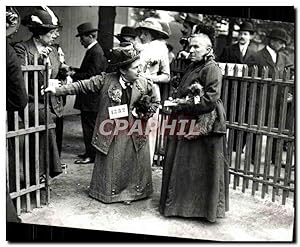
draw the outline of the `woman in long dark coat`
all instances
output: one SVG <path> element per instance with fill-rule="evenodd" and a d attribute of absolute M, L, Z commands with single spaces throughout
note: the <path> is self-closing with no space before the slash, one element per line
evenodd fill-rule
<path fill-rule="evenodd" d="M 158 98 L 154 90 L 153 83 L 149 80 L 140 76 L 140 64 L 139 55 L 132 44 L 125 44 L 112 50 L 111 63 L 120 71 L 107 74 L 103 73 L 85 80 L 81 80 L 61 87 L 55 88 L 50 87 L 45 90 L 53 93 L 56 95 L 78 94 L 82 93 L 86 94 L 95 93 L 99 94 L 100 102 L 92 141 L 92 145 L 96 148 L 96 155 L 95 164 L 91 181 L 89 195 L 98 200 L 105 203 L 122 202 L 128 204 L 132 201 L 148 197 L 152 194 L 152 180 L 148 136 L 144 130 L 148 120 L 155 112 L 159 104 Z M 150 99 L 148 106 L 144 105 L 147 110 L 148 117 L 140 117 L 142 112 L 138 110 L 137 103 L 146 98 Z M 115 118 L 111 118 L 112 107 L 118 107 L 117 112 L 120 106 L 125 106 L 129 113 Z M 123 128 L 127 122 L 127 127 Z"/>
<path fill-rule="evenodd" d="M 217 217 L 224 217 L 226 209 L 228 211 L 228 192 L 227 188 L 228 172 L 224 153 L 226 128 L 225 123 L 225 112 L 220 98 L 222 81 L 222 75 L 220 69 L 213 59 L 212 39 L 211 32 L 206 34 L 200 33 L 191 37 L 190 42 L 190 56 L 192 63 L 188 68 L 186 73 L 183 77 L 178 89 L 177 98 L 185 98 L 189 93 L 189 87 L 196 83 L 200 83 L 204 89 L 204 95 L 198 104 L 179 104 L 175 106 L 171 118 L 177 120 L 181 119 L 195 120 L 202 114 L 209 113 L 216 109 L 217 117 L 210 132 L 205 135 L 197 136 L 190 135 L 182 136 L 173 135 L 168 137 L 167 147 L 164 168 L 160 204 L 160 213 L 166 216 L 197 217 L 203 217 L 211 222 L 215 222 Z"/>

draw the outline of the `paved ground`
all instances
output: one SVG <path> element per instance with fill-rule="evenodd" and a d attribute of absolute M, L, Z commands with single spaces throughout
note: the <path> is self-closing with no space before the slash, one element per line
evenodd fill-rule
<path fill-rule="evenodd" d="M 230 210 L 224 219 L 220 219 L 215 223 L 204 222 L 196 219 L 187 219 L 174 217 L 166 218 L 160 215 L 158 211 L 159 196 L 162 170 L 158 167 L 153 168 L 153 176 L 154 192 L 151 198 L 135 202 L 128 206 L 119 203 L 111 204 L 103 204 L 89 197 L 88 192 L 93 166 L 92 164 L 78 165 L 73 164 L 77 154 L 82 153 L 84 149 L 81 137 L 81 128 L 78 116 L 68 116 L 65 120 L 63 153 L 62 158 L 64 163 L 68 165 L 67 172 L 52 180 L 51 202 L 49 206 L 44 206 L 29 213 L 22 214 L 21 219 L 25 223 L 48 225 L 89 229 L 114 231 L 186 238 L 225 241 L 291 241 L 293 232 L 294 210 L 290 198 L 285 206 L 281 205 L 279 199 L 273 204 L 268 196 L 263 200 L 258 196 L 252 197 L 250 191 L 243 193 L 239 190 L 230 189 Z"/>

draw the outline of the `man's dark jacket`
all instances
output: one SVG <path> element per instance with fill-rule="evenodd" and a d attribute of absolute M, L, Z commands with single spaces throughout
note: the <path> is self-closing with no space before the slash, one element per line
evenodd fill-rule
<path fill-rule="evenodd" d="M 91 48 L 87 51 L 83 60 L 80 68 L 72 77 L 73 81 L 83 80 L 84 79 L 88 79 L 93 76 L 100 74 L 101 72 L 105 72 L 107 65 L 107 61 L 101 46 L 97 43 Z M 95 93 L 97 94 L 93 94 L 85 95 L 86 94 L 77 95 L 75 101 L 74 108 L 83 111 L 98 112 L 99 98 L 99 94 Z"/>
<path fill-rule="evenodd" d="M 252 47 L 251 46 L 251 42 L 247 48 L 247 50 L 245 56 L 243 57 L 240 51 L 239 44 L 237 43 L 230 46 L 225 47 L 223 51 L 218 60 L 220 62 L 229 63 L 246 64 L 249 66 L 254 65 L 256 62 L 256 53 Z"/>

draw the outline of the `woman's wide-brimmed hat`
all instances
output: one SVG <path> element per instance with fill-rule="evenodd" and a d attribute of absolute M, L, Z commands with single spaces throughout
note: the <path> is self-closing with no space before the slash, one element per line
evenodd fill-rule
<path fill-rule="evenodd" d="M 110 60 L 108 60 L 108 61 L 111 66 L 120 67 L 132 63 L 140 57 L 139 51 L 134 47 L 132 43 L 128 42 L 124 42 L 119 44 L 119 46 L 114 48 L 110 50 L 111 53 Z"/>
<path fill-rule="evenodd" d="M 46 6 L 42 6 L 38 9 L 37 9 L 31 14 L 27 16 L 22 20 L 22 24 L 25 26 L 29 27 L 31 30 L 43 28 L 48 29 L 55 29 L 61 26 L 58 18 L 51 9 Z"/>
<path fill-rule="evenodd" d="M 85 23 L 84 23 L 78 26 L 77 28 L 78 34 L 76 34 L 76 37 L 78 37 L 88 33 L 94 32 L 99 30 L 99 29 L 93 26 L 92 23 L 88 22 L 87 22 Z"/>
<path fill-rule="evenodd" d="M 123 37 L 131 37 L 135 38 L 137 35 L 136 29 L 132 27 L 126 26 L 124 26 L 123 28 L 122 26 L 121 33 L 114 36 L 121 42 L 126 42 Z"/>
<path fill-rule="evenodd" d="M 13 33 L 17 32 L 18 28 L 19 28 L 20 24 L 21 21 L 20 16 L 16 8 L 9 6 L 7 6 L 6 9 L 6 37 L 8 37 L 12 35 Z"/>
<path fill-rule="evenodd" d="M 243 22 L 240 26 L 240 30 L 238 31 L 247 31 L 251 33 L 254 33 L 255 31 L 252 23 L 250 22 Z"/>
<path fill-rule="evenodd" d="M 280 28 L 276 28 L 272 30 L 268 36 L 271 39 L 275 39 L 280 40 L 286 43 L 287 45 L 288 41 L 288 37 L 287 33 L 284 29 Z"/>
<path fill-rule="evenodd" d="M 164 30 L 162 25 L 158 19 L 151 17 L 149 17 L 143 21 L 138 25 L 137 30 L 140 29 L 146 29 L 154 31 L 162 38 L 165 39 L 169 38 L 169 34 Z"/>

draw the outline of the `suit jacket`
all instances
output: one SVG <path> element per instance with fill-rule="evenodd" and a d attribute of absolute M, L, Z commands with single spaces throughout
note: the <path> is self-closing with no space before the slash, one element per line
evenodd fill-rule
<path fill-rule="evenodd" d="M 23 75 L 21 69 L 21 63 L 16 53 L 11 45 L 7 43 L 6 56 L 6 110 L 11 111 L 16 111 L 24 109 L 27 103 L 28 99 L 27 93 L 26 92 L 24 80 Z"/>
<path fill-rule="evenodd" d="M 120 105 L 122 103 L 114 101 L 110 95 L 112 95 L 117 91 L 123 91 L 119 79 L 119 74 L 115 72 L 109 74 L 103 73 L 86 80 L 79 81 L 57 88 L 56 95 L 79 94 L 84 94 L 97 93 L 100 97 L 100 101 L 98 107 L 98 112 L 92 141 L 92 145 L 99 151 L 105 154 L 109 152 L 110 146 L 114 138 L 114 132 L 118 119 L 110 120 L 109 117 L 108 107 Z M 153 83 L 145 78 L 141 77 L 133 82 L 131 97 L 128 109 L 129 114 L 128 119 L 130 127 L 135 122 L 135 118 L 133 117 L 132 112 L 134 105 L 140 98 L 144 94 L 148 94 L 151 90 L 154 97 L 152 101 L 152 105 L 156 111 L 159 103 L 153 85 Z M 148 136 L 134 134 L 132 137 L 136 151 L 139 151 L 145 144 L 147 142 Z M 104 128 L 106 133 L 110 132 L 110 134 L 106 135 L 100 130 Z"/>
<path fill-rule="evenodd" d="M 26 56 L 28 60 L 27 65 L 34 65 L 34 55 L 39 53 L 34 43 L 33 38 L 32 38 L 27 41 L 18 43 L 14 47 L 16 52 L 21 61 L 21 65 L 26 65 Z M 49 54 L 49 57 L 51 65 L 51 73 L 50 78 L 54 79 L 57 77 L 60 66 L 61 65 L 59 61 L 58 56 L 57 49 L 51 46 L 52 50 Z M 61 117 L 63 112 L 63 101 L 62 97 L 58 97 L 51 95 L 50 98 L 50 103 L 51 109 L 56 116 Z M 33 72 L 30 72 L 28 79 L 28 92 L 29 102 L 34 102 L 34 77 Z M 44 98 L 41 94 L 41 86 L 44 85 L 44 75 L 42 71 L 38 71 L 38 98 L 40 103 L 44 105 Z M 39 56 L 38 64 L 43 65 L 43 58 Z"/>
<path fill-rule="evenodd" d="M 192 105 L 191 104 L 179 105 L 174 108 L 177 113 L 187 114 L 193 116 L 195 116 L 211 112 L 215 109 L 217 113 L 217 117 L 213 126 L 212 133 L 226 134 L 226 115 L 224 107 L 222 102 L 220 98 L 221 97 L 222 77 L 222 73 L 216 62 L 210 57 L 207 61 L 203 62 L 192 63 L 188 68 L 179 85 L 176 97 L 181 98 L 186 97 L 189 93 L 188 87 L 196 82 L 201 84 L 204 90 L 204 94 L 201 98 L 200 103 Z"/>
<path fill-rule="evenodd" d="M 88 79 L 93 76 L 100 74 L 101 72 L 105 72 L 107 66 L 107 62 L 102 49 L 98 43 L 91 48 L 87 51 L 83 60 L 80 68 L 72 77 L 73 81 Z M 74 108 L 85 111 L 97 112 L 100 99 L 98 93 L 90 95 L 86 95 L 82 94 L 77 96 L 75 101 Z"/>
<path fill-rule="evenodd" d="M 269 52 L 266 48 L 266 47 L 257 52 L 257 64 L 259 68 L 259 73 L 260 75 L 263 68 L 263 66 L 268 66 L 269 70 L 269 77 L 272 77 L 272 74 L 276 72 L 278 72 L 279 79 L 280 78 L 282 78 L 284 69 L 289 67 L 291 68 L 293 67 L 293 63 L 289 60 L 287 55 L 282 52 L 279 52 L 277 56 L 277 60 L 276 63 L 274 63 L 271 56 Z"/>
<path fill-rule="evenodd" d="M 229 63 L 246 64 L 249 66 L 254 65 L 256 61 L 256 53 L 251 46 L 251 42 L 249 45 L 246 52 L 244 58 L 242 55 L 240 51 L 239 44 L 237 43 L 226 47 L 225 47 L 221 55 L 220 54 L 219 62 Z"/>

